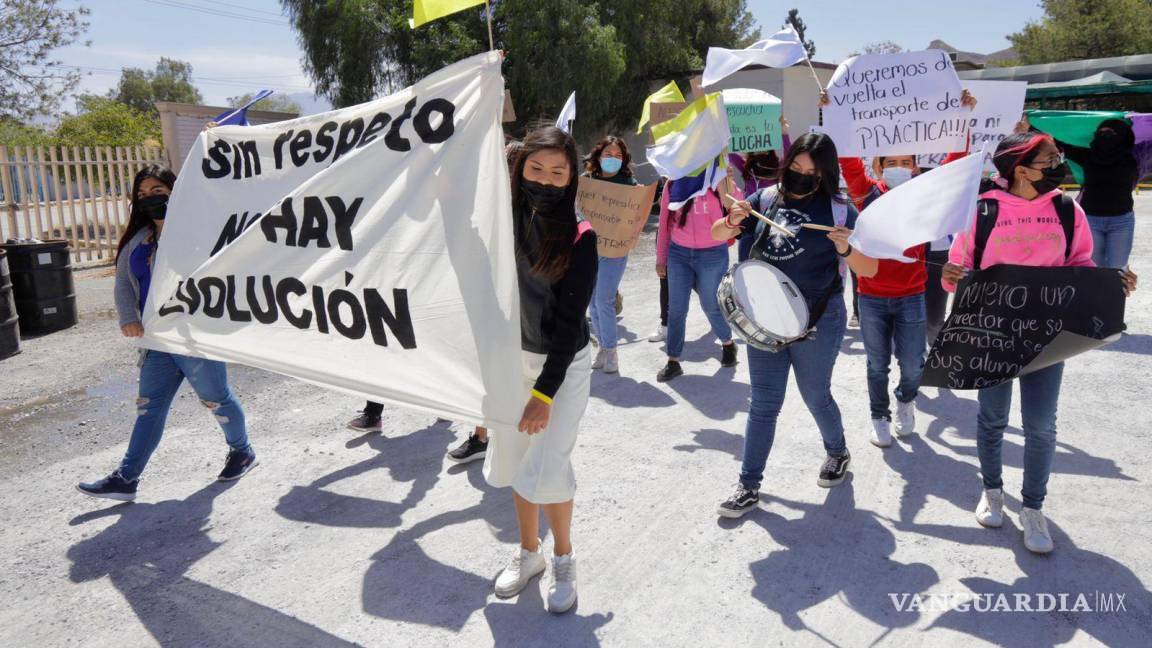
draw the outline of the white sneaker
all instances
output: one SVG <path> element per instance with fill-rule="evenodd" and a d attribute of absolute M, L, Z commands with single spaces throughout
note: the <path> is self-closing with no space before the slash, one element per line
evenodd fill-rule
<path fill-rule="evenodd" d="M 890 422 L 883 419 L 872 419 L 872 430 L 870 440 L 873 445 L 882 448 L 886 448 L 892 445 L 893 439 L 890 430 Z"/>
<path fill-rule="evenodd" d="M 667 333 L 667 326 L 659 326 L 648 338 L 648 342 L 660 342 L 665 341 Z"/>
<path fill-rule="evenodd" d="M 985 527 L 994 528 L 998 528 L 1002 526 L 1003 520 L 1003 494 L 1002 489 L 985 489 L 975 511 L 975 515 L 978 523 Z"/>
<path fill-rule="evenodd" d="M 498 597 L 505 598 L 515 596 L 536 576 L 544 572 L 546 568 L 546 560 L 538 545 L 538 549 L 534 552 L 518 547 L 511 560 L 497 578 L 495 585 L 495 592 Z"/>
<path fill-rule="evenodd" d="M 916 411 L 915 400 L 906 403 L 897 401 L 896 424 L 895 426 L 897 435 L 904 437 L 912 434 L 915 429 L 915 415 Z"/>
<path fill-rule="evenodd" d="M 553 613 L 558 614 L 568 611 L 577 600 L 576 567 L 572 553 L 562 556 L 554 556 L 552 577 L 547 596 L 547 610 Z"/>
<path fill-rule="evenodd" d="M 597 353 L 592 363 L 591 367 L 593 370 L 600 369 L 604 367 L 607 354 L 607 349 L 600 348 Z"/>
<path fill-rule="evenodd" d="M 1027 549 L 1034 553 L 1042 554 L 1051 552 L 1055 546 L 1048 530 L 1045 517 L 1041 511 L 1025 507 L 1020 510 L 1020 520 L 1023 531 L 1024 543 Z"/>
<path fill-rule="evenodd" d="M 615 374 L 619 372 L 619 365 L 617 349 L 609 349 L 605 351 L 605 356 L 603 364 L 603 372 L 609 374 Z"/>

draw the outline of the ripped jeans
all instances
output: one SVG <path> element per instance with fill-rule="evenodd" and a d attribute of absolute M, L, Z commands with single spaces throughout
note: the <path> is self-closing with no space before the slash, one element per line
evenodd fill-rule
<path fill-rule="evenodd" d="M 130 482 L 140 476 L 161 439 L 171 404 L 182 382 L 186 378 L 203 405 L 211 411 L 224 432 L 226 442 L 232 449 L 247 452 L 251 451 L 246 430 L 244 413 L 228 385 L 226 365 L 222 362 L 150 350 L 146 354 L 140 369 L 138 398 L 136 402 L 137 416 L 128 447 L 119 469 L 120 474 Z"/>

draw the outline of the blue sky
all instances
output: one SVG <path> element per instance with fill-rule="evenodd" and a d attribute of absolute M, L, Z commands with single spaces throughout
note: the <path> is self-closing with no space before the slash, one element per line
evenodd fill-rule
<path fill-rule="evenodd" d="M 301 52 L 276 0 L 63 0 L 63 6 L 83 4 L 91 10 L 88 48 L 72 46 L 57 53 L 65 64 L 77 66 L 88 75 L 83 82 L 83 91 L 103 93 L 115 84 L 123 67 L 152 67 L 161 55 L 192 62 L 196 83 L 208 103 L 222 104 L 227 97 L 267 87 L 282 93 L 310 92 L 311 86 L 300 64 Z M 1004 36 L 1043 15 L 1036 0 L 968 0 L 958 3 L 923 0 L 890 0 L 867 2 L 856 0 L 750 0 L 749 7 L 767 35 L 778 29 L 789 8 L 797 7 L 809 28 L 808 37 L 817 43 L 817 61 L 838 62 L 867 43 L 890 40 L 910 49 L 921 49 L 937 37 L 959 49 L 985 53 L 1009 46 Z"/>

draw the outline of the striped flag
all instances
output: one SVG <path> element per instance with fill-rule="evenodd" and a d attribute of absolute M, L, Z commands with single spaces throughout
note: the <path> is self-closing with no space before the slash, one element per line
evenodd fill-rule
<path fill-rule="evenodd" d="M 730 135 L 727 113 L 720 93 L 714 93 L 700 98 L 687 106 L 681 113 L 672 119 L 652 127 L 652 133 L 655 143 L 647 148 L 647 159 L 660 174 L 673 180 L 696 174 L 722 153 L 729 143 Z"/>
<path fill-rule="evenodd" d="M 719 155 L 697 173 L 680 178 L 668 183 L 667 189 L 669 197 L 668 209 L 672 211 L 679 210 L 691 199 L 705 194 L 708 190 L 717 188 L 727 177 L 727 164 L 726 155 Z"/>

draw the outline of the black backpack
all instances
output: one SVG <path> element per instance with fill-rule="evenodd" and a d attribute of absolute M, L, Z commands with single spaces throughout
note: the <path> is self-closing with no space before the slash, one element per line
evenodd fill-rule
<path fill-rule="evenodd" d="M 977 201 L 977 218 L 973 254 L 973 269 L 979 271 L 986 244 L 997 222 L 999 201 L 990 197 Z M 1065 260 L 1070 257 L 1072 248 L 1075 222 L 1075 207 L 1073 199 L 1066 194 L 1062 193 L 1051 199 L 1058 215 L 1065 236 Z"/>

